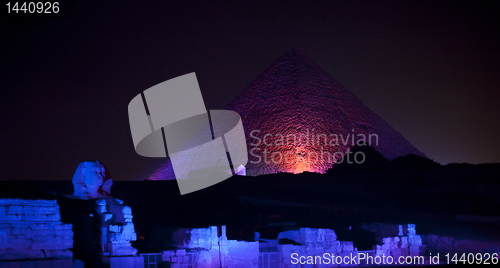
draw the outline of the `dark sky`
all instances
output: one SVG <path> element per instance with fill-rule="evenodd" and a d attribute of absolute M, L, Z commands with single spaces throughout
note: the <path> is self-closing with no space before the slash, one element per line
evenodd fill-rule
<path fill-rule="evenodd" d="M 52 18 L 29 17 L 27 21 L 6 15 L 6 6 L 2 11 L 0 96 L 1 100 L 1 180 L 23 179 L 38 180 L 70 180 L 80 161 L 98 159 L 106 164 L 115 180 L 144 180 L 165 160 L 141 157 L 135 153 L 129 128 L 127 107 L 130 100 L 145 89 L 164 81 L 191 72 L 196 72 L 207 109 L 221 109 L 286 50 L 293 48 L 301 50 L 365 103 L 431 159 L 443 164 L 454 162 L 484 163 L 500 162 L 500 104 L 500 54 L 499 1 L 478 2 L 440 1 L 179 1 L 135 1 L 134 5 L 126 1 L 79 1 L 72 7 L 68 1 L 62 1 L 62 15 Z"/>

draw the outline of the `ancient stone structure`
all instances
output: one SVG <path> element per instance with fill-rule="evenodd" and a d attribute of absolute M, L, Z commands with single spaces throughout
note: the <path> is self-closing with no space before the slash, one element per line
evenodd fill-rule
<path fill-rule="evenodd" d="M 331 260 L 335 260 L 338 256 L 342 257 L 347 256 L 357 256 L 358 252 L 356 247 L 354 249 L 353 242 L 347 241 L 338 241 L 335 232 L 330 229 L 301 228 L 300 230 L 283 232 L 278 235 L 278 240 L 283 239 L 287 239 L 292 240 L 301 245 L 285 244 L 278 245 L 279 259 L 280 260 L 279 267 L 296 267 L 293 265 L 297 265 L 297 259 L 293 259 L 294 257 L 307 256 L 313 259 L 317 256 L 320 258 L 324 258 L 324 256 L 328 256 L 330 263 L 317 264 L 313 267 L 330 267 L 334 264 Z"/>
<path fill-rule="evenodd" d="M 231 240 L 227 239 L 224 225 L 220 227 L 220 236 L 218 236 L 218 226 L 212 226 L 208 228 L 182 229 L 178 232 L 174 233 L 173 238 L 177 244 L 178 250 L 164 251 L 162 257 L 164 261 L 171 263 L 171 267 L 187 267 L 190 261 L 194 261 L 194 267 L 206 268 L 227 267 L 258 267 L 259 257 L 259 242 L 250 242 Z M 189 255 L 194 253 L 196 256 L 195 260 L 190 260 Z"/>
<path fill-rule="evenodd" d="M 34 200 L 12 199 L 0 199 L 0 260 L 46 259 L 69 259 L 72 264 L 73 233 L 71 224 L 65 224 L 61 222 L 60 210 L 56 200 Z"/>
<path fill-rule="evenodd" d="M 97 209 L 97 213 L 101 218 L 101 228 L 102 236 L 101 241 L 103 253 L 113 256 L 132 256 L 137 254 L 137 250 L 131 246 L 131 241 L 137 241 L 134 225 L 132 221 L 132 211 L 130 207 L 125 205 L 122 200 L 117 199 L 110 197 L 110 188 L 112 184 L 112 180 L 109 172 L 101 162 L 97 161 L 88 161 L 80 163 L 73 177 L 74 195 L 82 199 L 95 199 Z"/>
<path fill-rule="evenodd" d="M 386 158 L 391 159 L 409 154 L 424 155 L 380 117 L 369 109 L 355 96 L 325 71 L 299 51 L 289 50 L 278 59 L 224 108 L 240 114 L 243 123 L 249 153 L 246 174 L 252 176 L 281 172 L 298 173 L 306 171 L 323 173 L 359 142 L 371 145 Z M 168 160 L 150 176 L 149 180 L 167 180 L 174 179 L 171 162 Z"/>
<path fill-rule="evenodd" d="M 397 259 L 401 256 L 419 256 L 425 254 L 425 246 L 423 246 L 422 241 L 420 235 L 416 235 L 415 224 L 408 224 L 406 232 L 403 231 L 401 224 L 400 226 L 398 236 L 383 238 L 383 245 L 377 245 L 373 248 L 376 250 L 375 254 L 379 256 L 385 255 L 386 256 L 391 256 L 395 259 Z M 406 233 L 406 235 L 402 234 Z"/>
<path fill-rule="evenodd" d="M 102 236 L 103 252 L 109 252 L 111 256 L 133 256 L 137 254 L 137 250 L 131 246 L 131 241 L 136 241 L 137 237 L 132 219 L 132 211 L 129 206 L 123 205 L 123 200 L 107 198 L 105 199 L 97 199 L 96 202 L 98 205 L 97 212 L 101 215 L 102 223 Z"/>

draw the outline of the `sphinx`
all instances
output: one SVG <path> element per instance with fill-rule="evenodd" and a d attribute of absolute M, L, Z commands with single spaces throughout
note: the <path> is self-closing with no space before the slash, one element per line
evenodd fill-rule
<path fill-rule="evenodd" d="M 137 238 L 132 220 L 132 211 L 130 207 L 124 204 L 122 200 L 114 198 L 110 195 L 110 189 L 113 183 L 109 170 L 99 161 L 86 161 L 79 164 L 72 180 L 74 188 L 73 198 L 94 201 L 95 208 L 94 213 L 90 214 L 90 217 L 99 217 L 102 234 L 101 239 L 101 247 L 103 255 L 118 256 L 136 256 L 137 250 L 131 246 L 130 241 L 136 241 Z"/>

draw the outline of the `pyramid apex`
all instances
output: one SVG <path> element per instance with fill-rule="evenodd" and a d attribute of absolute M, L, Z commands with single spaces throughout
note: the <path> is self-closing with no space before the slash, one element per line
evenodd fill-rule
<path fill-rule="evenodd" d="M 293 48 L 291 48 L 283 53 L 280 58 L 308 58 L 301 50 Z"/>
<path fill-rule="evenodd" d="M 288 49 L 287 52 L 286 50 L 284 54 L 295 54 L 299 53 L 302 54 L 304 53 L 300 50 L 295 48 L 290 48 L 292 49 Z"/>

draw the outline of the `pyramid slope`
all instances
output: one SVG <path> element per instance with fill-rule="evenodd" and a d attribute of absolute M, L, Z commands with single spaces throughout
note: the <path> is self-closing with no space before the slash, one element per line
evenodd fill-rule
<path fill-rule="evenodd" d="M 300 52 L 295 50 L 290 50 L 281 56 L 277 60 L 225 107 L 225 109 L 238 112 L 241 116 L 245 131 L 249 153 L 249 161 L 247 165 L 247 175 L 253 176 L 281 172 L 299 173 L 305 171 L 325 173 L 337 161 L 341 153 L 345 155 L 364 135 L 366 142 L 370 141 L 371 145 L 385 157 L 391 159 L 409 154 L 426 156 L 413 146 L 399 133 L 380 117 L 370 110 L 356 97 L 325 71 Z M 149 178 L 153 180 L 164 179 L 173 171 L 169 160 Z M 267 145 L 262 141 L 267 133 Z M 262 140 L 258 146 L 258 141 L 254 136 Z M 325 135 L 320 137 L 318 142 L 318 134 Z M 352 134 L 356 138 L 353 143 Z M 330 158 L 335 155 L 336 159 Z"/>

